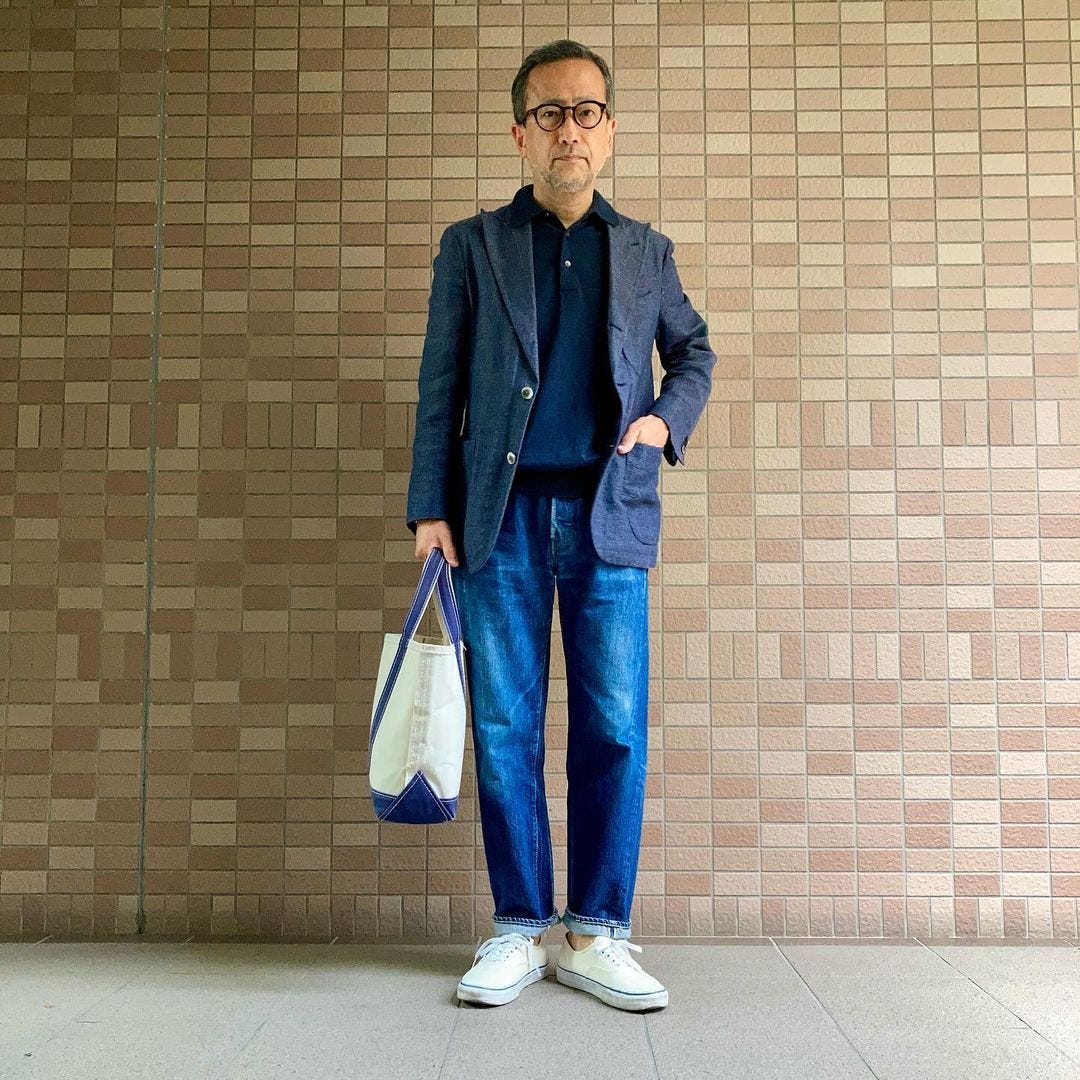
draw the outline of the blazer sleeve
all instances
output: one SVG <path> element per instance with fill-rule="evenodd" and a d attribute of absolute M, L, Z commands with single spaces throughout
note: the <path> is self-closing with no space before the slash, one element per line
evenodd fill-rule
<path fill-rule="evenodd" d="M 418 379 L 418 403 L 416 408 L 411 471 L 406 504 L 406 525 L 415 536 L 418 520 L 424 518 L 451 519 L 453 447 L 461 420 L 465 386 L 464 369 L 466 364 L 472 317 L 463 243 L 458 229 L 451 224 L 443 232 L 434 262 L 427 323 Z"/>
<path fill-rule="evenodd" d="M 704 409 L 711 391 L 711 370 L 717 359 L 709 344 L 707 326 L 684 292 L 674 260 L 672 241 L 664 236 L 665 247 L 662 258 L 660 310 L 656 338 L 660 361 L 665 373 L 662 378 L 660 393 L 649 412 L 664 419 L 669 429 L 669 438 L 663 450 L 669 464 L 683 463 L 686 444 Z"/>

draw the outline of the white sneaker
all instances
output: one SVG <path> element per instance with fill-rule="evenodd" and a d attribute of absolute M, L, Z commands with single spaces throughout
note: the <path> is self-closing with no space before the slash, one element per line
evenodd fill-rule
<path fill-rule="evenodd" d="M 457 996 L 459 1000 L 494 1005 L 505 1004 L 515 999 L 523 988 L 546 977 L 549 972 L 547 949 L 542 945 L 535 945 L 530 937 L 514 932 L 489 938 L 478 946 L 472 967 L 458 983 Z"/>
<path fill-rule="evenodd" d="M 561 947 L 556 972 L 557 979 L 560 983 L 591 993 L 607 1004 L 623 1010 L 638 1011 L 663 1007 L 668 1004 L 668 991 L 659 981 L 646 973 L 630 955 L 629 950 L 641 952 L 643 948 L 624 939 L 615 939 L 605 936 L 598 936 L 586 947 L 576 951 L 567 940 Z"/>

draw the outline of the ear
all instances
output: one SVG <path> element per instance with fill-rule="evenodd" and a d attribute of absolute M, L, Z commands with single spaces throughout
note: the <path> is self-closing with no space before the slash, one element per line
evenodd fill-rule
<path fill-rule="evenodd" d="M 525 130 L 523 126 L 513 123 L 510 129 L 510 133 L 514 141 L 515 145 L 521 156 L 524 156 L 524 148 Z"/>

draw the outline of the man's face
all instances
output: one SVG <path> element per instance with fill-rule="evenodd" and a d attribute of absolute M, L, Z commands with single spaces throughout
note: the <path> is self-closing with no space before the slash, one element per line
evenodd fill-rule
<path fill-rule="evenodd" d="M 600 122 L 592 129 L 579 127 L 571 113 L 566 113 L 562 126 L 557 131 L 544 131 L 536 122 L 535 115 L 528 116 L 524 125 L 512 124 L 511 132 L 521 156 L 527 159 L 532 170 L 534 185 L 569 194 L 592 188 L 595 179 L 612 151 L 616 123 L 606 112 Z M 527 85 L 526 108 L 532 108 L 543 103 L 573 104 L 586 99 L 602 102 L 606 100 L 604 78 L 596 64 L 586 59 L 567 59 L 540 65 L 530 72 Z"/>

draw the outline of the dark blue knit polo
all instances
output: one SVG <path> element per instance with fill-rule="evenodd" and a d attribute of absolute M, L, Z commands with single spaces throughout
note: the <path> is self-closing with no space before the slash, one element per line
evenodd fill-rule
<path fill-rule="evenodd" d="M 515 485 L 546 494 L 564 496 L 589 494 L 619 433 L 614 431 L 619 407 L 608 360 L 608 227 L 619 227 L 617 214 L 597 190 L 588 213 L 568 227 L 536 201 L 531 183 L 518 191 L 510 209 L 515 223 L 531 219 L 531 228 L 540 378 L 515 471 Z"/>

